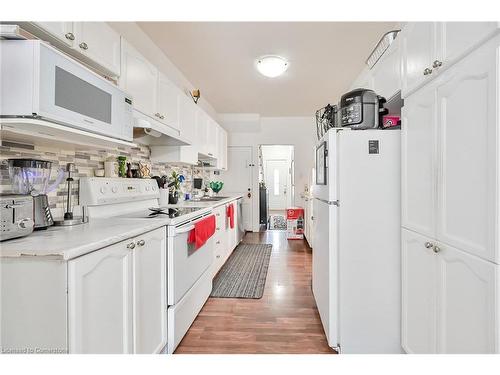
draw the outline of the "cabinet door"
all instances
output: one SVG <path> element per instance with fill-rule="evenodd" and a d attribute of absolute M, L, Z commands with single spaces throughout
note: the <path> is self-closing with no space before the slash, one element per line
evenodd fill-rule
<path fill-rule="evenodd" d="M 167 338 L 167 327 L 166 272 L 166 231 L 164 227 L 134 238 L 135 248 L 133 252 L 134 298 L 134 353 L 145 354 L 159 353 L 166 344 Z"/>
<path fill-rule="evenodd" d="M 495 32 L 498 31 L 499 24 L 496 22 L 441 22 L 439 25 L 439 41 L 440 45 L 439 57 L 443 64 L 450 63 L 460 57 L 469 50 L 480 43 Z"/>
<path fill-rule="evenodd" d="M 218 169 L 225 170 L 227 170 L 227 132 L 219 126 L 218 138 L 217 147 L 218 145 L 217 156 L 217 165 Z"/>
<path fill-rule="evenodd" d="M 35 25 L 42 29 L 46 32 L 57 38 L 62 42 L 69 46 L 73 46 L 74 42 L 73 22 L 34 22 Z"/>
<path fill-rule="evenodd" d="M 435 89 L 431 85 L 423 88 L 413 94 L 405 100 L 405 105 L 402 110 L 402 226 L 426 235 L 430 237 L 435 237 L 436 195 L 436 132 Z"/>
<path fill-rule="evenodd" d="M 372 89 L 373 90 L 374 89 L 373 80 L 372 70 L 370 70 L 367 66 L 355 80 L 352 85 L 350 89 L 352 90 L 360 88 Z"/>
<path fill-rule="evenodd" d="M 497 62 L 500 36 L 489 42 L 446 71 L 438 80 L 437 95 L 440 132 L 439 140 L 440 169 L 438 185 L 438 239 L 460 249 L 492 261 L 496 260 L 495 241 L 498 224 L 496 220 L 498 168 L 498 119 L 497 110 L 499 101 L 498 92 L 498 84 L 499 80 Z"/>
<path fill-rule="evenodd" d="M 425 82 L 430 76 L 430 74 L 425 75 L 423 71 L 427 68 L 431 69 L 432 62 L 436 57 L 436 23 L 430 22 L 410 22 L 405 26 L 400 35 L 401 39 L 402 67 L 402 97 L 405 98 L 412 91 Z"/>
<path fill-rule="evenodd" d="M 431 239 L 403 229 L 402 234 L 402 346 L 407 353 L 436 353 L 436 320 L 437 308 L 436 295 L 437 257 L 431 248 L 425 244 L 432 243 Z"/>
<path fill-rule="evenodd" d="M 196 125 L 195 127 L 196 131 L 196 135 L 195 144 L 197 147 L 199 153 L 207 155 L 208 151 L 207 136 L 208 138 L 208 115 L 205 114 L 205 112 L 198 108 L 196 108 Z"/>
<path fill-rule="evenodd" d="M 180 131 L 179 120 L 180 90 L 161 72 L 159 73 L 158 90 L 158 100 L 157 111 L 158 115 L 156 116 L 159 121 L 172 127 Z"/>
<path fill-rule="evenodd" d="M 437 256 L 439 267 L 438 288 L 439 292 L 438 299 L 438 353 L 494 353 L 498 351 L 497 336 L 498 330 L 496 312 L 498 301 L 497 279 L 499 266 L 446 245 L 440 245 L 441 250 Z"/>
<path fill-rule="evenodd" d="M 207 134 L 207 155 L 211 157 L 216 157 L 217 141 L 217 129 L 218 125 L 208 116 L 207 117 L 207 128 L 206 126 Z"/>
<path fill-rule="evenodd" d="M 133 347 L 132 286 L 132 255 L 127 246 L 127 242 L 122 242 L 75 259 L 68 262 L 68 296 L 69 348 L 70 353 L 80 354 L 91 353 L 97 354 L 124 353 L 132 353 Z"/>
<path fill-rule="evenodd" d="M 400 39 L 397 38 L 372 69 L 373 81 L 373 88 L 376 93 L 384 97 L 388 100 L 401 89 L 401 73 L 400 75 L 401 67 L 400 52 L 399 45 Z"/>
<path fill-rule="evenodd" d="M 121 43 L 120 39 L 120 35 L 105 22 L 78 22 L 74 23 L 75 35 L 75 47 L 77 50 L 108 70 L 115 76 L 120 76 Z"/>
<path fill-rule="evenodd" d="M 136 50 L 122 38 L 122 63 L 121 76 L 119 81 L 120 87 L 133 97 L 133 107 L 144 114 L 152 117 L 158 119 L 155 115 L 156 111 L 157 101 L 158 73 L 157 68 L 148 61 Z"/>

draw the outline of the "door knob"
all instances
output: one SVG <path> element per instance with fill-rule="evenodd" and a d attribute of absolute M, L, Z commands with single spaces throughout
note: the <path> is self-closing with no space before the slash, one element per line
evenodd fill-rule
<path fill-rule="evenodd" d="M 440 247 L 436 246 L 434 246 L 433 249 L 434 253 L 439 253 L 441 251 Z"/>
<path fill-rule="evenodd" d="M 128 244 L 127 247 L 127 248 L 132 250 L 133 249 L 136 247 L 135 243 L 132 242 Z"/>
<path fill-rule="evenodd" d="M 434 245 L 430 242 L 427 242 L 424 244 L 425 248 L 430 249 L 428 248 L 433 248 Z"/>
<path fill-rule="evenodd" d="M 75 38 L 74 34 L 71 32 L 69 32 L 65 34 L 65 38 L 69 40 L 73 41 Z"/>
<path fill-rule="evenodd" d="M 87 43 L 83 42 L 79 44 L 79 47 L 84 50 L 87 50 L 88 48 L 88 47 Z"/>
<path fill-rule="evenodd" d="M 144 246 L 145 244 L 145 240 L 139 240 L 137 243 L 138 246 Z"/>

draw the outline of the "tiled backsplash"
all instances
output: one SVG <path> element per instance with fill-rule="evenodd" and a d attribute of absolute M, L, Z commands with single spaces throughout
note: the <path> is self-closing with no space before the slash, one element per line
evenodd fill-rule
<path fill-rule="evenodd" d="M 82 151 L 66 150 L 48 147 L 43 147 L 4 141 L 0 149 L 0 193 L 12 193 L 8 167 L 4 160 L 11 158 L 29 158 L 45 160 L 53 162 L 51 174 L 51 183 L 57 178 L 59 168 L 65 169 L 67 162 L 75 163 L 75 181 L 80 177 L 94 176 L 94 170 L 104 168 L 104 160 L 114 159 L 118 156 L 125 156 L 132 165 L 142 162 L 151 165 L 151 175 L 169 175 L 173 169 L 187 178 L 181 185 L 182 193 L 193 192 L 193 177 L 202 177 L 206 183 L 212 179 L 218 180 L 211 172 L 200 167 L 177 165 L 162 163 L 151 163 L 149 147 L 145 146 L 129 149 L 119 149 L 115 151 L 100 150 L 88 151 Z M 67 189 L 66 188 L 65 179 L 56 190 L 48 194 L 51 207 L 63 208 Z M 78 201 L 78 184 L 74 182 L 75 194 L 75 205 Z"/>

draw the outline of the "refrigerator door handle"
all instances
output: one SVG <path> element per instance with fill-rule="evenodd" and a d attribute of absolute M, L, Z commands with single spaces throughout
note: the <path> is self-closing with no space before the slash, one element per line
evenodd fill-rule
<path fill-rule="evenodd" d="M 329 205 L 334 205 L 339 207 L 340 205 L 340 204 L 339 200 L 331 201 L 326 200 L 318 198 L 315 199 L 319 199 L 318 200 Z"/>

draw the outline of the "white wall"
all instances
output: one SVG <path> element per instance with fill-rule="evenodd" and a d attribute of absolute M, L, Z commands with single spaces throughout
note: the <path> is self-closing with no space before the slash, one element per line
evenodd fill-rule
<path fill-rule="evenodd" d="M 190 82 L 165 54 L 150 38 L 135 22 L 109 22 L 108 24 L 122 36 L 154 65 L 161 71 L 175 84 L 182 90 L 187 93 L 198 87 L 194 87 Z M 217 114 L 212 105 L 203 98 L 203 88 L 199 88 L 201 92 L 201 98 L 197 105 L 201 106 L 212 118 L 217 119 Z"/>
<path fill-rule="evenodd" d="M 304 186 L 309 184 L 310 177 L 314 162 L 315 136 L 315 121 L 313 116 L 309 117 L 264 117 L 260 118 L 259 126 L 252 126 L 247 132 L 239 126 L 233 128 L 232 123 L 238 123 L 237 118 L 233 115 L 230 119 L 224 115 L 220 117 L 223 121 L 222 125 L 228 130 L 228 146 L 251 146 L 253 150 L 253 155 L 255 167 L 253 167 L 253 178 L 254 184 L 252 188 L 253 192 L 253 230 L 257 232 L 259 228 L 258 205 L 258 149 L 259 145 L 294 145 L 295 172 L 295 195 L 294 206 L 304 207 L 304 201 L 300 194 L 304 191 Z"/>

